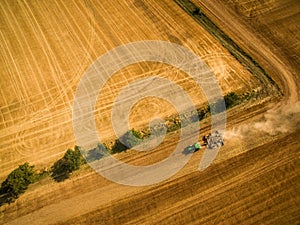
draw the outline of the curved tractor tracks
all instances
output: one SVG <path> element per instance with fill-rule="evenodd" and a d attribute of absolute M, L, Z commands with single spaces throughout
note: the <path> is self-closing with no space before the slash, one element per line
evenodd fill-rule
<path fill-rule="evenodd" d="M 286 146 L 296 138 L 296 134 L 290 139 L 283 138 L 278 142 L 280 151 L 268 144 L 248 152 L 244 155 L 240 155 L 231 158 L 210 168 L 203 173 L 191 173 L 194 164 L 198 162 L 196 157 L 176 179 L 168 181 L 159 187 L 140 188 L 132 189 L 125 187 L 120 188 L 117 184 L 112 184 L 92 173 L 88 172 L 64 183 L 44 185 L 40 188 L 24 194 L 24 198 L 7 210 L 6 215 L 0 214 L 0 224 L 2 218 L 11 224 L 38 223 L 42 224 L 63 222 L 71 224 L 78 223 L 94 219 L 95 224 L 100 224 L 99 217 L 104 221 L 121 225 L 120 221 L 137 224 L 152 219 L 158 223 L 169 221 L 171 223 L 177 219 L 181 222 L 185 219 L 192 223 L 193 217 L 199 220 L 210 222 L 214 219 L 221 221 L 222 217 L 231 214 L 234 222 L 241 208 L 236 205 L 245 205 L 239 202 L 246 199 L 248 204 L 262 204 L 258 206 L 263 209 L 264 200 L 268 202 L 269 193 L 278 187 L 278 194 L 282 195 L 285 199 L 289 197 L 291 183 L 297 175 L 292 166 L 287 168 L 288 162 L 296 163 L 297 152 L 290 153 Z M 230 119 L 229 123 L 239 124 L 256 115 L 263 115 L 268 108 L 276 109 L 299 101 L 299 90 L 297 86 L 297 74 L 289 64 L 287 59 L 278 52 L 274 53 L 268 43 L 258 38 L 248 25 L 242 22 L 238 16 L 229 10 L 224 10 L 224 3 L 218 0 L 192 0 L 198 4 L 213 21 L 251 55 L 265 68 L 280 87 L 283 92 L 284 96 L 278 104 L 269 103 L 256 111 L 247 111 L 244 115 L 237 111 Z M 287 181 L 282 179 L 279 184 L 269 185 L 273 179 L 278 179 L 283 176 L 280 169 L 285 172 Z M 231 206 L 231 201 L 220 204 L 220 199 L 233 198 Z M 273 178 L 265 182 L 264 177 Z M 215 206 L 206 211 L 207 206 Z M 282 158 L 283 154 L 290 158 Z M 254 160 L 257 165 L 252 165 Z M 255 185 L 261 182 L 261 186 Z M 261 191 L 260 187 L 266 188 Z M 23 202 L 27 199 L 32 201 Z M 28 209 L 24 209 L 27 204 Z M 282 192 L 285 187 L 288 188 Z M 167 206 L 168 202 L 171 207 Z"/>

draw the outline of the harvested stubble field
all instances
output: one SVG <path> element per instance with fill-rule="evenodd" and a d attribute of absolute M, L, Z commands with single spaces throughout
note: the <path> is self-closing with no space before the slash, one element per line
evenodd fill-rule
<path fill-rule="evenodd" d="M 226 144 L 221 150 L 213 165 L 203 172 L 197 170 L 202 151 L 195 153 L 186 167 L 173 177 L 163 183 L 146 187 L 132 187 L 119 185 L 106 180 L 92 170 L 85 168 L 75 173 L 71 179 L 58 184 L 48 178 L 34 185 L 13 204 L 1 206 L 0 223 L 15 224 L 49 224 L 58 223 L 81 224 L 181 224 L 256 223 L 295 224 L 299 222 L 299 196 L 297 188 L 299 181 L 299 137 L 298 122 L 299 110 L 297 81 L 299 72 L 299 32 L 297 28 L 298 15 L 295 1 L 288 5 L 279 1 L 264 1 L 266 10 L 261 9 L 260 1 L 225 1 L 194 1 L 205 13 L 264 68 L 279 86 L 284 95 L 282 99 L 278 97 L 258 95 L 249 102 L 228 111 Z M 7 0 L 0 3 L 1 86 L 0 109 L 0 176 L 1 182 L 10 171 L 23 162 L 28 161 L 39 168 L 48 167 L 64 153 L 66 149 L 75 146 L 75 141 L 72 126 L 72 108 L 74 95 L 78 84 L 84 73 L 97 58 L 114 47 L 135 41 L 150 40 L 164 40 L 183 45 L 198 54 L 210 67 L 215 74 L 224 94 L 230 92 L 245 93 L 254 90 L 258 93 L 268 85 L 259 81 L 202 27 L 173 1 L 145 1 L 141 0 L 121 1 L 26 1 L 13 2 Z M 124 68 L 109 79 L 99 96 L 95 110 L 98 132 L 108 142 L 115 138 L 111 127 L 110 114 L 113 102 L 123 87 L 138 79 L 155 75 L 169 79 L 180 85 L 191 97 L 196 106 L 206 101 L 202 91 L 197 88 L 195 82 L 180 70 L 164 64 L 144 62 Z M 159 99 L 146 98 L 133 107 L 130 117 L 131 127 L 142 127 L 150 122 L 152 118 L 169 116 L 176 111 L 168 103 Z M 161 147 L 154 151 L 137 154 L 134 150 L 119 154 L 118 158 L 135 165 L 144 165 L 162 160 L 172 151 L 178 138 L 178 133 L 170 133 Z M 268 26 L 270 31 L 262 40 L 261 27 Z M 201 133 L 209 132 L 208 121 L 203 121 Z M 279 11 L 290 12 L 288 21 Z M 277 26 L 276 19 L 283 24 L 287 22 L 288 26 Z"/>
<path fill-rule="evenodd" d="M 8 1 L 1 3 L 2 29 L 1 53 L 3 69 L 1 73 L 1 164 L 0 177 L 4 178 L 10 170 L 23 161 L 28 161 L 37 165 L 47 166 L 57 159 L 67 148 L 75 145 L 71 117 L 74 93 L 83 74 L 96 58 L 113 48 L 133 41 L 150 40 L 162 40 L 171 41 L 188 47 L 200 55 L 216 74 L 224 93 L 232 91 L 243 92 L 249 91 L 255 88 L 259 89 L 259 83 L 217 42 L 203 29 L 197 25 L 194 21 L 172 2 L 166 1 L 163 5 L 157 2 L 143 3 L 139 1 L 109 3 L 88 2 L 68 3 L 64 1 L 56 1 L 51 3 L 42 1 L 37 2 L 33 1 L 12 4 Z M 106 128 L 111 124 L 109 120 L 112 103 L 122 88 L 128 84 L 138 79 L 155 75 L 167 78 L 181 84 L 183 88 L 189 92 L 197 105 L 206 100 L 201 92 L 187 75 L 175 68 L 157 63 L 139 63 L 125 68 L 111 77 L 98 97 L 99 101 L 96 107 L 96 119 L 99 123 L 99 134 L 107 138 L 114 134 Z M 138 114 L 133 115 L 136 123 L 147 123 L 151 117 L 151 109 L 155 116 L 174 113 L 156 101 L 152 101 L 153 106 L 146 110 L 150 115 L 145 119 L 145 107 L 140 107 Z M 180 14 L 180 19 L 174 21 Z M 143 103 L 148 106 L 147 102 Z"/>

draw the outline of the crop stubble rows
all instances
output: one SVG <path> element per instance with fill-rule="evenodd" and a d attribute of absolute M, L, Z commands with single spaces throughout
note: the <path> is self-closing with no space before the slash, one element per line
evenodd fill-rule
<path fill-rule="evenodd" d="M 30 48 L 31 38 L 22 55 L 28 61 L 35 56 L 36 64 L 20 64 L 17 60 L 14 65 L 6 64 L 6 70 L 15 80 L 13 85 L 28 84 L 20 74 L 26 71 L 41 90 L 32 104 L 32 108 L 20 112 L 20 105 L 30 102 L 29 93 L 14 98 L 21 86 L 17 86 L 16 93 L 6 98 L 9 89 L 1 88 L 6 106 L 1 106 L 1 117 L 5 111 L 11 119 L 9 124 L 3 119 L 1 130 L 1 156 L 8 160 L 1 168 L 0 172 L 3 176 L 20 161 L 25 160 L 27 155 L 31 154 L 28 158 L 34 162 L 32 154 L 35 151 L 38 158 L 47 165 L 48 156 L 58 154 L 66 149 L 60 147 L 72 147 L 71 109 L 73 94 L 80 77 L 89 64 L 100 55 L 115 46 L 132 41 L 151 39 L 160 39 L 178 42 L 190 48 L 200 55 L 212 68 L 216 74 L 224 92 L 231 91 L 230 86 L 233 80 L 238 80 L 232 90 L 248 91 L 258 85 L 251 75 L 240 65 L 205 31 L 186 15 L 174 3 L 167 1 L 161 3 L 157 1 L 129 1 L 125 3 L 111 2 L 102 3 L 89 1 L 65 4 L 62 0 L 54 3 L 37 3 L 30 9 L 35 13 L 44 4 L 49 4 L 49 9 L 56 9 L 57 17 L 65 18 L 63 30 L 61 21 L 49 20 L 51 16 L 46 12 L 40 13 L 39 24 L 42 18 L 47 19 L 43 24 L 45 28 L 36 31 L 33 26 L 31 32 L 55 32 L 58 39 L 65 31 L 65 37 L 51 42 L 52 36 L 46 33 L 43 40 L 36 41 L 38 45 L 46 41 L 50 44 L 40 50 Z M 296 185 L 298 164 L 296 160 L 299 155 L 295 150 L 299 136 L 295 133 L 254 149 L 231 155 L 232 144 L 225 146 L 214 166 L 201 173 L 195 171 L 202 153 L 198 152 L 192 158 L 190 163 L 174 177 L 160 185 L 143 188 L 125 188 L 111 183 L 88 170 L 59 185 L 46 180 L 44 185 L 33 187 L 18 200 L 18 204 L 7 206 L 5 213 L 0 215 L 5 221 L 18 224 L 32 221 L 46 223 L 59 221 L 72 223 L 89 222 L 99 223 L 105 220 L 109 223 L 172 223 L 177 222 L 186 224 L 191 223 L 227 222 L 236 223 L 247 220 L 250 224 L 265 221 L 273 222 L 284 221 L 293 223 L 297 217 L 297 194 Z M 193 91 L 193 82 L 178 70 L 158 63 L 142 63 L 124 69 L 112 77 L 104 89 L 97 104 L 96 120 L 106 122 L 98 115 L 107 116 L 114 98 L 122 87 L 136 79 L 149 76 L 154 73 L 174 80 L 195 96 L 195 103 L 203 101 L 201 91 Z M 38 142 L 31 151 L 27 146 L 19 150 L 21 154 L 10 153 L 17 147 L 39 134 L 50 140 L 46 150 Z M 122 160 L 144 165 L 145 158 L 128 153 L 119 155 Z M 154 105 L 152 115 L 159 113 L 166 115 L 173 111 L 163 111 L 169 106 L 153 99 Z M 18 126 L 20 131 L 25 130 L 22 137 L 9 149 L 2 147 L 11 145 Z M 1 45 L 1 55 L 9 62 L 9 55 L 14 54 L 12 46 L 4 53 Z M 234 120 L 238 121 L 252 117 L 246 114 L 240 117 L 236 115 L 229 119 L 229 127 Z M 74 12 L 80 10 L 87 13 L 86 20 L 78 20 Z M 132 120 L 141 120 L 143 111 L 136 107 Z M 156 159 L 167 153 L 157 151 L 152 155 L 147 153 L 143 155 L 150 160 L 152 156 Z M 63 125 L 62 136 L 55 143 L 53 136 Z M 37 76 L 32 72 L 38 68 L 49 76 Z M 175 135 L 165 143 L 161 150 L 168 149 Z M 8 38 L 1 32 L 2 44 L 8 42 Z M 2 86 L 11 85 L 9 76 L 5 83 L 1 81 Z M 139 107 L 149 104 L 149 100 L 144 100 Z M 13 106 L 17 123 L 11 113 Z M 52 99 L 53 104 L 47 106 L 46 102 Z M 110 126 L 104 124 L 99 129 L 103 129 Z M 16 39 L 26 39 L 20 34 Z M 31 11 L 25 7 L 26 14 Z M 43 65 L 40 60 L 44 54 Z M 37 91 L 33 87 L 29 91 Z M 14 74 L 19 71 L 19 77 Z M 12 15 L 6 14 L 10 19 Z M 20 22 L 16 20 L 15 26 Z M 45 155 L 41 154 L 45 150 Z"/>
<path fill-rule="evenodd" d="M 0 174 L 2 178 L 18 164 L 24 161 L 29 161 L 42 167 L 47 166 L 61 155 L 67 147 L 71 147 L 75 144 L 72 131 L 71 116 L 71 109 L 74 93 L 81 77 L 90 64 L 99 56 L 116 46 L 134 41 L 153 39 L 173 41 L 192 49 L 204 59 L 216 74 L 224 93 L 234 90 L 245 91 L 250 90 L 258 84 L 251 74 L 232 58 L 228 52 L 178 7 L 172 2 L 166 1 L 162 3 L 154 1 L 134 1 L 101 3 L 92 1 L 80 1 L 75 3 L 63 1 L 40 1 L 20 2 L 13 4 L 9 1 L 4 1 L 0 4 L 1 14 L 1 53 L 3 70 L 1 70 L 0 127 L 0 154 L 1 169 Z M 183 73 L 166 65 L 151 63 L 140 63 L 124 69 L 113 76 L 108 82 L 99 98 L 96 110 L 96 120 L 102 122 L 99 128 L 99 133 L 108 138 L 114 135 L 109 130 L 110 126 L 109 113 L 114 99 L 122 87 L 139 78 L 154 75 L 170 78 L 179 83 L 189 92 L 197 105 L 205 100 L 200 90 L 194 90 L 192 81 Z M 173 113 L 168 104 L 156 101 L 154 108 L 160 108 L 161 116 Z M 136 110 L 137 114 L 133 115 L 131 120 L 137 120 L 136 126 L 150 121 L 142 116 L 146 113 L 142 110 Z M 155 115 L 158 110 L 153 110 Z M 148 105 L 149 100 L 144 103 Z M 189 23 L 189 27 L 184 26 Z"/>

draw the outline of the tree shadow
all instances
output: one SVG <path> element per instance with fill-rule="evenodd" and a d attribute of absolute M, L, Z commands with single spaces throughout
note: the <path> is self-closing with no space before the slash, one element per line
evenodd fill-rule
<path fill-rule="evenodd" d="M 70 173 L 67 167 L 68 167 L 66 160 L 63 158 L 55 162 L 53 166 L 52 167 L 52 172 L 51 177 L 57 182 L 61 182 L 69 178 L 70 177 Z"/>
<path fill-rule="evenodd" d="M 11 194 L 8 193 L 0 195 L 0 207 L 5 204 L 9 204 L 13 203 L 16 199 L 17 198 L 14 198 Z"/>
<path fill-rule="evenodd" d="M 195 152 L 195 149 L 191 146 L 187 146 L 182 152 L 182 154 L 186 155 L 191 154 Z M 192 148 L 194 149 L 191 149 Z"/>
<path fill-rule="evenodd" d="M 57 182 L 61 182 L 69 178 L 70 177 L 70 173 L 69 172 L 66 172 L 62 173 L 57 173 L 59 174 L 55 173 L 52 173 L 51 177 Z"/>

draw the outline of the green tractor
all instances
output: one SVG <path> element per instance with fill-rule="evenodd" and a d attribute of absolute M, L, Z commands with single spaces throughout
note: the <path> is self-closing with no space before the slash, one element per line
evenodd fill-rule
<path fill-rule="evenodd" d="M 201 144 L 198 142 L 192 145 L 189 145 L 189 146 L 185 148 L 185 152 L 189 153 L 193 153 L 201 149 Z"/>

